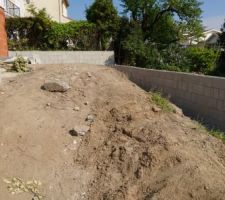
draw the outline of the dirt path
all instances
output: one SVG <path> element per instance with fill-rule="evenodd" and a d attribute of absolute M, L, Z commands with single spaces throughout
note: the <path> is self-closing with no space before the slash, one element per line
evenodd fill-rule
<path fill-rule="evenodd" d="M 15 78 L 0 85 L 0 91 L 4 91 L 4 94 L 0 94 L 0 175 L 1 179 L 5 178 L 16 177 L 26 180 L 37 180 L 42 181 L 41 192 L 47 200 L 171 200 L 201 199 L 206 200 L 225 200 L 225 147 L 222 142 L 210 136 L 189 119 L 178 114 L 173 113 L 153 112 L 149 96 L 145 92 L 129 81 L 120 73 L 112 69 L 103 67 L 84 65 L 55 65 L 53 66 L 37 66 L 35 71 Z M 44 81 L 53 78 L 64 80 L 70 84 L 71 89 L 65 93 L 50 93 L 40 89 Z M 11 195 L 7 189 L 7 184 L 0 180 L 0 199 L 9 200 L 32 200 L 32 195 L 28 193 Z M 74 127 L 90 126 L 90 131 L 84 136 L 70 136 L 69 131 Z M 94 116 L 92 122 L 85 120 L 89 115 Z M 79 106 L 79 111 L 75 108 Z"/>

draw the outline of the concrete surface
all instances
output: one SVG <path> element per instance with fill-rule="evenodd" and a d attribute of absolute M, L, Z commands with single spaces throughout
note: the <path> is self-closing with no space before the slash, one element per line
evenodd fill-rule
<path fill-rule="evenodd" d="M 112 51 L 10 51 L 8 56 L 12 57 L 18 55 L 24 56 L 33 59 L 34 61 L 35 59 L 37 64 L 85 64 L 104 65 L 108 65 L 106 66 L 114 65 L 115 61 L 114 56 L 114 52 Z"/>

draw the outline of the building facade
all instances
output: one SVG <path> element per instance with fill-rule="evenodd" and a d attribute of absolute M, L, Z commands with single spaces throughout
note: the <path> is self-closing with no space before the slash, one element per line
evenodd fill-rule
<path fill-rule="evenodd" d="M 47 12 L 53 20 L 61 23 L 65 23 L 71 21 L 68 17 L 68 13 L 69 1 L 67 0 L 0 0 L 2 5 L 5 10 L 7 18 L 8 17 L 25 17 L 30 15 L 30 14 L 27 10 L 28 6 L 32 4 L 39 10 L 45 8 Z"/>
<path fill-rule="evenodd" d="M 27 3 L 27 7 L 29 4 L 33 4 L 36 8 L 41 9 L 45 8 L 47 12 L 53 20 L 61 23 L 65 23 L 71 21 L 68 17 L 68 13 L 69 1 L 67 0 L 27 0 L 26 5 Z M 29 15 L 30 14 L 26 12 L 25 15 Z"/>
<path fill-rule="evenodd" d="M 205 46 L 212 47 L 218 45 L 219 35 L 220 37 L 221 31 L 213 29 L 209 29 L 211 30 L 205 30 L 202 34 L 202 36 L 198 38 L 194 36 L 188 38 L 183 44 L 185 46 L 196 45 L 201 46 Z"/>

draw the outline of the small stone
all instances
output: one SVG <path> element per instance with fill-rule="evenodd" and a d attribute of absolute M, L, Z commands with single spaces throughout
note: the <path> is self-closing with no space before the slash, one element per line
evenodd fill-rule
<path fill-rule="evenodd" d="M 136 172 L 135 173 L 137 179 L 139 179 L 143 177 L 143 172 L 142 168 L 138 168 Z"/>
<path fill-rule="evenodd" d="M 72 144 L 68 145 L 67 148 L 68 150 L 73 151 L 77 150 L 78 146 L 77 145 L 77 141 L 74 140 Z"/>
<path fill-rule="evenodd" d="M 89 130 L 90 132 L 90 127 L 88 126 L 78 126 L 80 127 L 76 127 L 70 130 L 69 133 L 71 136 L 84 136 Z"/>
<path fill-rule="evenodd" d="M 161 108 L 154 106 L 152 108 L 153 113 L 154 112 L 160 112 L 161 110 Z"/>
<path fill-rule="evenodd" d="M 85 102 L 84 105 L 89 105 L 89 102 Z"/>
<path fill-rule="evenodd" d="M 105 144 L 106 146 L 110 146 L 111 145 L 111 141 L 107 141 Z"/>
<path fill-rule="evenodd" d="M 90 114 L 90 115 L 87 116 L 86 121 L 91 123 L 94 122 L 95 118 L 95 116 Z"/>
<path fill-rule="evenodd" d="M 52 80 L 54 81 L 49 81 L 45 82 L 43 86 L 41 88 L 47 91 L 52 92 L 65 92 L 70 89 L 70 86 L 66 82 L 58 80 Z"/>
<path fill-rule="evenodd" d="M 76 111 L 80 111 L 80 108 L 78 107 L 76 107 L 72 110 Z"/>
<path fill-rule="evenodd" d="M 92 77 L 91 73 L 88 72 L 87 74 L 90 79 Z"/>
<path fill-rule="evenodd" d="M 47 103 L 46 106 L 50 107 L 51 105 L 51 103 Z"/>
<path fill-rule="evenodd" d="M 174 105 L 172 105 L 173 107 L 173 113 L 180 115 L 182 118 L 184 115 L 182 109 Z"/>

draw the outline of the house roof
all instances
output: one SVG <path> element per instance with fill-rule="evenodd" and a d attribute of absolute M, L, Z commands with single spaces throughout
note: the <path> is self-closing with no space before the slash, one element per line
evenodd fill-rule
<path fill-rule="evenodd" d="M 221 33 L 221 31 L 214 29 L 208 29 L 210 30 L 206 30 L 202 33 L 206 34 L 209 33 Z"/>

